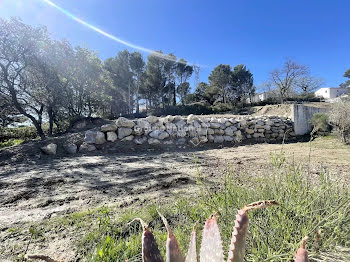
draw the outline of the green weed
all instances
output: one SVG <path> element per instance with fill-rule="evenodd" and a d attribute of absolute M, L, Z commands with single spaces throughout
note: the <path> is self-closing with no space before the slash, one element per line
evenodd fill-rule
<path fill-rule="evenodd" d="M 223 174 L 222 182 L 214 186 L 207 184 L 202 177 L 198 176 L 198 185 L 202 190 L 199 198 L 179 198 L 173 203 L 164 204 L 158 203 L 127 211 L 122 215 L 113 217 L 104 212 L 99 213 L 98 226 L 85 236 L 82 242 L 82 246 L 88 261 L 136 261 L 140 258 L 142 228 L 136 223 L 128 224 L 134 217 L 140 217 L 147 222 L 156 238 L 162 254 L 165 254 L 166 231 L 157 213 L 157 207 L 167 218 L 169 223 L 178 239 L 182 251 L 186 252 L 191 230 L 197 220 L 201 226 L 210 214 L 217 213 L 225 250 L 227 251 L 237 210 L 246 204 L 263 199 L 273 199 L 279 202 L 281 206 L 267 210 L 259 210 L 250 214 L 250 224 L 247 242 L 246 261 L 290 261 L 296 251 L 301 239 L 307 235 L 312 239 L 316 236 L 317 232 L 321 232 L 321 239 L 315 242 L 310 241 L 308 248 L 313 258 L 319 257 L 340 247 L 350 247 L 350 189 L 323 171 L 317 176 L 310 177 L 307 171 L 296 165 L 286 165 L 284 153 L 271 154 L 272 168 L 263 176 L 251 176 L 237 175 L 229 169 Z"/>

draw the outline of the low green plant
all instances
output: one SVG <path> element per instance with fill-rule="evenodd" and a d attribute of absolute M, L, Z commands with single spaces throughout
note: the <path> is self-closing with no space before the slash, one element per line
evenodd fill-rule
<path fill-rule="evenodd" d="M 329 117 L 328 114 L 322 113 L 315 113 L 310 120 L 311 125 L 312 123 L 313 129 L 311 134 L 320 134 L 328 132 L 330 129 L 329 121 Z"/>
<path fill-rule="evenodd" d="M 231 242 L 234 219 L 241 207 L 258 199 L 275 199 L 281 206 L 268 210 L 258 210 L 249 214 L 250 225 L 246 240 L 246 261 L 290 261 L 299 247 L 301 239 L 305 236 L 312 238 L 321 232 L 318 242 L 308 241 L 309 256 L 313 259 L 331 252 L 339 247 L 350 247 L 350 197 L 349 188 L 323 171 L 316 177 L 308 174 L 307 170 L 297 165 L 290 165 L 281 159 L 275 161 L 274 168 L 270 168 L 264 176 L 251 176 L 247 174 L 236 174 L 229 169 L 223 174 L 223 181 L 215 186 L 206 182 L 203 176 L 198 176 L 198 184 L 202 189 L 199 197 L 195 198 L 178 197 L 174 203 L 162 204 L 159 210 L 167 219 L 173 233 L 177 237 L 179 249 L 186 252 L 188 248 L 187 243 L 190 242 L 193 226 L 198 220 L 201 225 L 212 214 L 216 212 L 224 249 L 228 250 Z M 162 220 L 157 213 L 157 205 L 151 204 L 144 207 L 127 211 L 122 215 L 115 217 L 111 217 L 105 226 L 92 229 L 82 241 L 81 247 L 88 261 L 140 261 L 142 252 L 142 244 L 141 237 L 145 228 L 137 224 L 127 225 L 132 218 L 139 217 L 148 222 L 158 246 L 162 257 L 166 257 L 166 249 L 164 244 L 167 240 L 167 235 Z M 200 234 L 197 241 L 201 241 Z"/>
<path fill-rule="evenodd" d="M 218 113 L 223 112 L 231 111 L 235 109 L 235 108 L 232 104 L 228 103 L 223 103 L 219 102 L 212 106 L 211 107 L 213 111 Z"/>
<path fill-rule="evenodd" d="M 13 146 L 21 144 L 24 140 L 22 139 L 12 139 L 8 140 L 4 142 L 0 142 L 0 148 L 4 148 Z"/>

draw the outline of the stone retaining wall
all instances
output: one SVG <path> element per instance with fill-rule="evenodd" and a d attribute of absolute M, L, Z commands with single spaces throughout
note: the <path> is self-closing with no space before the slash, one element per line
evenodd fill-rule
<path fill-rule="evenodd" d="M 285 117 L 269 116 L 232 118 L 208 117 L 190 115 L 186 117 L 180 116 L 175 116 L 159 117 L 151 116 L 141 119 L 131 120 L 121 117 L 113 123 L 101 126 L 100 130 L 88 130 L 85 134 L 84 142 L 79 149 L 80 152 L 86 152 L 96 150 L 96 145 L 100 145 L 106 143 L 122 143 L 127 141 L 132 142 L 138 145 L 146 144 L 151 145 L 179 145 L 188 144 L 194 146 L 209 143 L 240 143 L 250 140 L 258 142 L 276 142 L 285 140 L 295 139 L 295 134 L 293 130 L 293 124 L 291 120 Z"/>

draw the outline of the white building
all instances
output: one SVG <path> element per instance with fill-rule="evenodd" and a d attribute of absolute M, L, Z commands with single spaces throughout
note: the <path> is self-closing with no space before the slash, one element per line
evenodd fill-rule
<path fill-rule="evenodd" d="M 323 87 L 325 88 L 321 88 L 315 92 L 315 96 L 318 97 L 326 99 L 333 99 L 337 97 L 339 97 L 347 93 L 348 91 L 348 89 L 344 88 L 339 88 Z"/>
<path fill-rule="evenodd" d="M 249 98 L 246 99 L 246 102 L 249 103 L 256 103 L 264 101 L 268 99 L 269 98 L 273 97 L 273 94 L 270 92 L 266 92 L 262 93 L 258 94 L 260 93 L 258 93 L 253 96 L 252 97 L 251 99 Z"/>

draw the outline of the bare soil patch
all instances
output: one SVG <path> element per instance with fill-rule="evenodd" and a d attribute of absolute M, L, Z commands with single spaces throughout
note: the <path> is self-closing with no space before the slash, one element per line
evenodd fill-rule
<path fill-rule="evenodd" d="M 28 229 L 31 224 L 45 223 L 53 219 L 77 212 L 96 208 L 104 205 L 116 207 L 121 210 L 128 206 L 139 206 L 145 202 L 176 198 L 179 194 L 196 195 L 197 188 L 196 181 L 198 171 L 209 181 L 220 181 L 225 169 L 230 168 L 238 173 L 243 172 L 253 175 L 263 174 L 270 166 L 271 153 L 284 151 L 287 161 L 302 165 L 310 165 L 310 172 L 319 173 L 320 168 L 326 170 L 335 178 L 344 178 L 349 182 L 350 172 L 350 147 L 341 145 L 335 138 L 323 138 L 314 140 L 311 145 L 307 142 L 292 143 L 283 145 L 277 144 L 260 144 L 230 147 L 184 149 L 165 151 L 157 150 L 151 151 L 145 150 L 126 153 L 122 152 L 98 151 L 93 154 L 84 155 L 36 158 L 19 162 L 8 162 L 0 166 L 0 252 L 6 258 L 23 253 L 28 242 Z M 48 231 L 51 241 L 43 243 L 39 242 L 30 245 L 28 253 L 36 253 L 45 249 L 45 254 L 68 261 L 73 260 L 79 260 L 75 255 L 74 243 L 84 234 L 83 228 L 79 234 L 68 231 Z"/>

